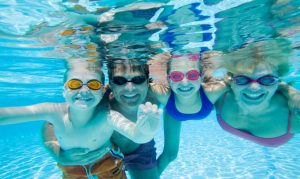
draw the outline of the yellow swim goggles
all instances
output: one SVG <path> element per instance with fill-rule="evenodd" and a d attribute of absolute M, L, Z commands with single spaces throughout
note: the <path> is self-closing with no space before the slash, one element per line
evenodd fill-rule
<path fill-rule="evenodd" d="M 98 90 L 102 87 L 102 83 L 99 81 L 95 79 L 90 80 L 86 83 L 83 83 L 81 80 L 77 79 L 73 79 L 69 80 L 66 84 L 66 85 L 69 89 L 76 90 L 82 88 L 82 86 L 86 86 L 90 89 L 94 90 Z"/>

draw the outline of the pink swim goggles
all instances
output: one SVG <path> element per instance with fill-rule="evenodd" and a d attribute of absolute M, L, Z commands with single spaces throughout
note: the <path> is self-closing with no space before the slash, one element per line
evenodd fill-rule
<path fill-rule="evenodd" d="M 174 82 L 178 82 L 183 80 L 185 75 L 187 79 L 191 81 L 195 81 L 199 79 L 200 75 L 200 72 L 196 70 L 191 70 L 189 71 L 185 74 L 183 72 L 179 71 L 172 71 L 169 75 L 168 77 Z"/>

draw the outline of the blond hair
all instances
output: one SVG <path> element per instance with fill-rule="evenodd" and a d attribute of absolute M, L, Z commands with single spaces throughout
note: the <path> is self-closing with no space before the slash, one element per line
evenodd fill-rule
<path fill-rule="evenodd" d="M 291 63 L 290 58 L 291 60 L 292 50 L 291 43 L 287 39 L 281 38 L 273 39 L 247 44 L 245 47 L 229 53 L 210 58 L 210 60 L 219 62 L 213 64 L 219 64 L 216 66 L 225 68 L 229 72 L 234 74 L 241 73 L 252 73 L 257 65 L 261 63 L 265 64 L 269 66 L 281 76 L 287 75 L 290 71 Z"/>

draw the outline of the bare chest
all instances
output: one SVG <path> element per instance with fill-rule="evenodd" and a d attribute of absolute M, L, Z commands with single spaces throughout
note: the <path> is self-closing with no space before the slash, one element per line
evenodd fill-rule
<path fill-rule="evenodd" d="M 244 114 L 239 111 L 236 104 L 230 103 L 223 106 L 222 115 L 223 120 L 232 127 L 241 130 L 248 132 L 256 136 L 260 137 L 271 138 L 280 136 L 286 134 L 288 130 L 289 112 L 287 108 L 283 108 L 279 106 L 275 105 L 270 107 L 266 112 L 259 115 L 251 114 Z"/>
<path fill-rule="evenodd" d="M 66 149 L 77 148 L 84 148 L 92 150 L 90 151 L 98 149 L 102 146 L 109 140 L 112 135 L 113 131 L 112 127 L 110 126 L 105 118 L 101 119 L 94 122 L 90 122 L 83 126 L 77 126 L 70 124 L 61 129 L 57 129 L 55 132 L 58 140 L 62 148 L 66 150 Z"/>

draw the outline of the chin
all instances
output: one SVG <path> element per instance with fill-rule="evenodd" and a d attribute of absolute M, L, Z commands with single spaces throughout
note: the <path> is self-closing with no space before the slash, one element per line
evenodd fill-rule
<path fill-rule="evenodd" d="M 74 104 L 73 102 L 73 106 L 79 109 L 89 109 L 94 107 L 98 104 L 92 103 L 84 103 L 80 102 L 79 104 L 79 102 L 75 102 Z"/>
<path fill-rule="evenodd" d="M 239 103 L 238 101 L 238 105 L 243 109 L 244 113 L 258 114 L 264 112 L 269 105 L 270 104 L 265 101 L 261 102 L 262 103 L 253 104 L 245 102 L 240 101 Z"/>

